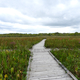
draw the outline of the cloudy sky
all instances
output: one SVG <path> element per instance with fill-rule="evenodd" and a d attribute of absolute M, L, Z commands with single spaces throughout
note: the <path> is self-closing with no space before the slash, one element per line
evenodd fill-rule
<path fill-rule="evenodd" d="M 0 0 L 0 34 L 7 33 L 55 33 L 53 32 L 67 33 L 80 32 L 80 0 Z"/>

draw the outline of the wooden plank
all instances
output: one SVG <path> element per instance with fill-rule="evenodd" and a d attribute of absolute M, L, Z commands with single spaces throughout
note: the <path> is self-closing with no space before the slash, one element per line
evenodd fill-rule
<path fill-rule="evenodd" d="M 30 71 L 28 71 L 29 75 L 26 76 L 28 76 L 27 80 L 77 80 L 75 79 L 74 79 L 67 74 L 69 73 L 66 73 L 66 72 L 58 63 L 50 54 L 50 52 L 49 54 L 50 49 L 45 49 L 44 45 L 45 41 L 45 39 L 43 40 L 39 43 L 33 46 L 32 50 L 29 50 L 32 52 L 33 56 L 32 57 L 32 61 L 30 67 Z"/>

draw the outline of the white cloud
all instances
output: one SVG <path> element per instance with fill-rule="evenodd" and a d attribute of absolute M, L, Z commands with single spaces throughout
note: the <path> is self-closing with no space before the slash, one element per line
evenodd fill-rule
<path fill-rule="evenodd" d="M 54 32 L 67 33 L 73 32 L 74 29 L 69 27 L 59 27 L 57 28 L 56 26 L 55 28 L 51 28 L 50 27 L 49 32 L 55 33 Z"/>
<path fill-rule="evenodd" d="M 66 5 L 65 5 L 61 3 L 57 5 L 58 9 L 61 10 L 65 10 L 66 9 Z"/>
<path fill-rule="evenodd" d="M 44 32 L 42 33 L 48 32 L 46 33 L 51 32 L 73 32 L 78 31 L 79 33 L 80 27 L 79 29 L 80 21 L 80 1 L 78 0 L 63 0 L 65 1 L 59 0 L 27 0 L 29 1 L 25 0 L 18 0 L 20 1 L 15 0 L 11 1 L 12 0 L 5 1 L 7 0 L 1 0 L 0 3 L 0 30 L 3 30 L 4 28 L 4 33 L 7 32 L 20 32 L 35 33 Z"/>
<path fill-rule="evenodd" d="M 71 0 L 70 5 L 73 7 L 77 6 L 78 4 L 79 6 L 79 1 L 77 0 Z"/>
<path fill-rule="evenodd" d="M 8 22 L 13 21 L 19 23 L 24 23 L 23 21 L 27 22 L 26 23 L 33 22 L 37 19 L 30 17 L 26 15 L 23 15 L 22 13 L 15 9 L 11 8 L 0 8 L 0 16 L 1 18 L 5 18 L 6 22 L 10 21 Z M 7 20 L 6 21 L 6 19 L 7 19 Z"/>
<path fill-rule="evenodd" d="M 12 8 L 6 8 L 0 7 L 0 14 L 4 14 L 13 16 L 21 14 L 20 12 Z"/>

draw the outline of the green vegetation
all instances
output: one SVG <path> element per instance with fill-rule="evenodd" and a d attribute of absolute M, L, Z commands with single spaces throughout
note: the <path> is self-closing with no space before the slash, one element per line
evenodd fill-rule
<path fill-rule="evenodd" d="M 32 46 L 40 41 L 44 38 L 48 38 L 47 39 L 45 43 L 45 47 L 50 48 L 52 48 L 51 52 L 68 68 L 76 77 L 80 80 L 80 62 L 79 64 L 80 57 L 79 59 L 80 55 L 80 49 L 79 51 L 80 45 L 80 33 L 74 32 L 76 33 L 50 33 L 46 34 L 48 33 L 32 34 L 17 34 L 19 33 L 13 34 L 14 33 L 10 34 L 0 34 L 0 80 L 25 80 L 26 78 L 28 62 L 29 62 L 29 58 L 31 55 L 29 49 L 33 47 Z M 53 49 L 57 48 L 60 50 L 55 50 Z M 30 37 L 31 36 L 33 37 Z"/>
<path fill-rule="evenodd" d="M 0 49 L 17 49 L 21 47 L 27 48 L 28 49 L 32 47 L 32 45 L 33 45 L 41 40 L 42 40 L 42 38 L 36 37 L 37 38 L 33 37 L 0 37 Z"/>
<path fill-rule="evenodd" d="M 80 50 L 78 49 L 73 50 L 67 49 L 69 50 L 63 49 L 59 50 L 54 50 L 56 51 L 52 50 L 51 52 L 58 58 L 61 63 L 62 61 L 63 66 L 64 64 L 66 68 L 67 66 L 67 69 L 71 71 L 78 79 L 79 80 L 80 80 Z"/>
<path fill-rule="evenodd" d="M 80 38 L 76 37 L 78 38 L 72 37 L 55 37 L 51 38 L 47 38 L 46 43 L 45 41 L 45 46 L 48 48 L 52 48 L 51 53 L 52 51 L 52 54 L 56 56 L 58 60 L 59 59 L 61 63 L 62 61 L 62 63 L 66 68 L 67 66 L 67 70 L 68 68 L 78 79 L 79 80 L 80 80 L 80 48 L 79 50 L 80 46 Z M 57 48 L 59 49 L 56 49 Z"/>
<path fill-rule="evenodd" d="M 37 43 L 42 40 L 42 38 L 36 37 L 35 38 L 31 37 L 28 38 L 24 37 L 1 37 L 0 40 L 0 80 L 26 80 L 27 68 L 29 60 L 29 58 L 31 55 L 29 49 L 29 48 L 33 47 L 31 46 Z"/>
<path fill-rule="evenodd" d="M 16 33 L 4 34 L 0 34 L 0 37 L 29 37 L 42 36 L 80 36 L 80 33 L 77 32 L 73 33 L 62 33 L 56 32 L 54 33 L 44 33 L 34 34 L 30 34 L 24 33 L 26 34 Z"/>
<path fill-rule="evenodd" d="M 76 48 L 80 48 L 80 38 L 76 37 L 77 38 L 73 37 L 54 37 L 52 38 L 47 38 L 47 41 L 45 42 L 46 44 L 44 45 L 48 48 L 66 48 L 71 49 Z"/>

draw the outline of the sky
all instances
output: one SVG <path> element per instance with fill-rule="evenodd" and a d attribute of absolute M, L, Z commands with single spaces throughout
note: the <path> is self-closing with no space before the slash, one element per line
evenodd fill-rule
<path fill-rule="evenodd" d="M 0 34 L 9 33 L 33 33 L 31 34 L 40 33 L 53 33 L 57 32 L 62 33 L 69 33 L 80 32 L 80 0 L 0 0 Z"/>

